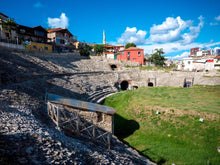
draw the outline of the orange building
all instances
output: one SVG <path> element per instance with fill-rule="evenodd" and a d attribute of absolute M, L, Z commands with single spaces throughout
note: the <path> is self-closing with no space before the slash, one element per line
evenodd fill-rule
<path fill-rule="evenodd" d="M 131 47 L 127 49 L 126 49 L 119 55 L 117 57 L 118 60 L 122 60 L 136 62 L 142 65 L 144 65 L 144 50 L 136 47 Z"/>

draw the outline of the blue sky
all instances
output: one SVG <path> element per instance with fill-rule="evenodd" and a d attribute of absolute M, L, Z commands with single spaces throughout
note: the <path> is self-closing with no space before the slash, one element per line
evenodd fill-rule
<path fill-rule="evenodd" d="M 90 43 L 102 43 L 102 39 L 103 29 L 105 29 L 107 43 L 116 45 L 121 44 L 125 44 L 128 42 L 134 42 L 139 47 L 144 49 L 146 53 L 150 54 L 156 48 L 163 48 L 165 52 L 165 57 L 172 57 L 172 59 L 177 59 L 185 57 L 189 54 L 190 48 L 196 47 L 205 48 L 209 48 L 220 47 L 220 0 L 122 0 L 85 0 L 81 1 L 69 0 L 61 1 L 55 0 L 51 1 L 47 0 L 9 0 L 1 2 L 0 11 L 1 12 L 12 18 L 19 24 L 32 27 L 35 26 L 40 25 L 44 27 L 67 27 L 72 34 L 77 36 L 79 41 L 84 41 Z"/>

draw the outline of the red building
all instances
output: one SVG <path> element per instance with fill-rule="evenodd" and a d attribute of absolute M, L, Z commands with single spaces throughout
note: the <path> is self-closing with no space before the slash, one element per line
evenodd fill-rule
<path fill-rule="evenodd" d="M 136 62 L 142 65 L 144 65 L 144 50 L 136 47 L 131 47 L 129 48 L 124 50 L 124 52 L 123 52 L 119 55 L 117 57 L 118 60 L 124 60 L 129 61 Z"/>
<path fill-rule="evenodd" d="M 190 56 L 189 57 L 196 55 L 197 55 L 197 52 L 199 52 L 199 48 L 193 48 L 191 49 L 190 50 Z"/>

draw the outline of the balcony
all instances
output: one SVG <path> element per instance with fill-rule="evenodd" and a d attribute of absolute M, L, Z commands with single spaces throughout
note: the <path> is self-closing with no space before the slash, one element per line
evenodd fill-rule
<path fill-rule="evenodd" d="M 77 36 L 71 36 L 73 37 L 67 36 L 65 36 L 61 34 L 56 34 L 56 37 L 62 39 L 63 39 L 74 42 L 75 41 L 77 41 Z"/>

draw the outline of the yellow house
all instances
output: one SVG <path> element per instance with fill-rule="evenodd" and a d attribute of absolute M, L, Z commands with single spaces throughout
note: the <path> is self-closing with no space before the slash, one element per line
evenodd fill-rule
<path fill-rule="evenodd" d="M 26 44 L 24 44 L 26 50 L 30 50 L 34 51 L 43 52 L 51 53 L 52 51 L 52 45 L 41 43 L 34 42 L 30 42 Z"/>

